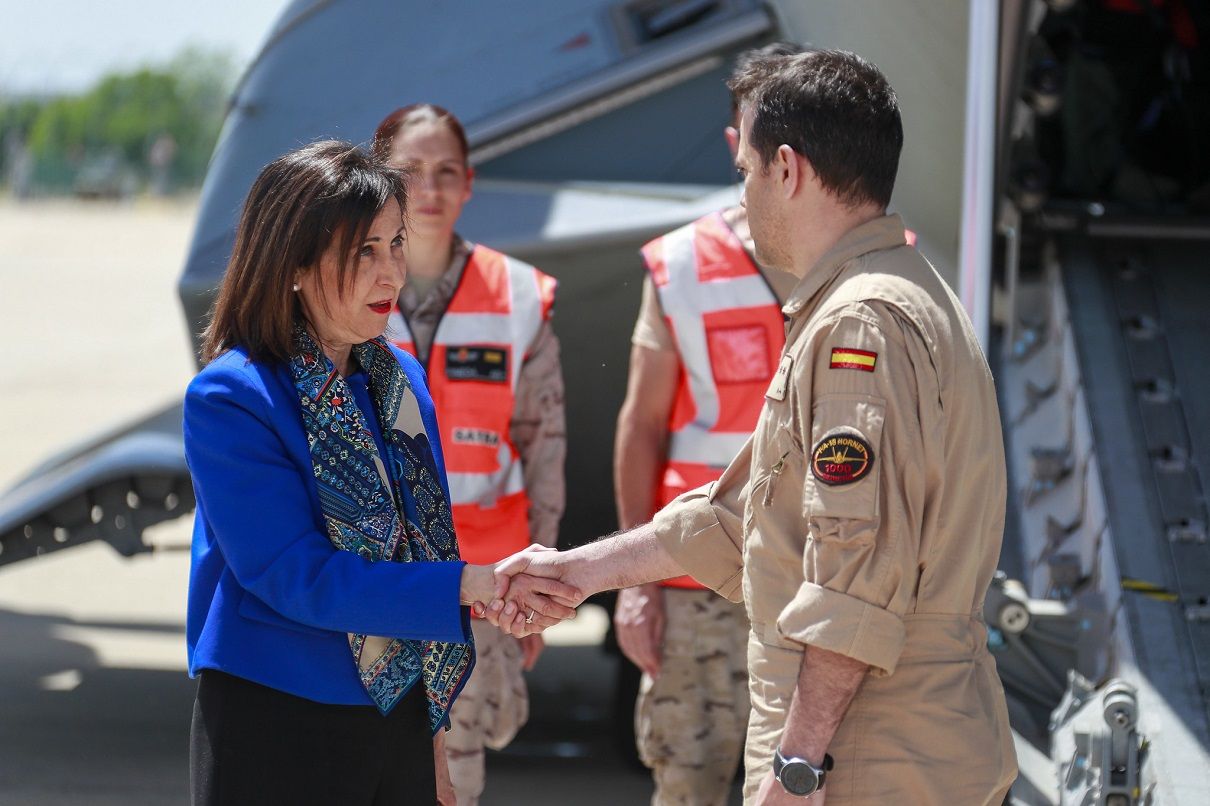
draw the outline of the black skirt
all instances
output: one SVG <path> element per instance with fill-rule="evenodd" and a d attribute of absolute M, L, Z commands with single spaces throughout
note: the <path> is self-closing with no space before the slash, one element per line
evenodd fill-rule
<path fill-rule="evenodd" d="M 385 718 L 374 707 L 321 704 L 213 670 L 202 671 L 194 707 L 190 743 L 190 780 L 193 806 L 241 806 L 248 804 L 383 806 L 390 804 L 436 804 L 436 790 L 433 751 L 423 684 L 418 682 Z"/>

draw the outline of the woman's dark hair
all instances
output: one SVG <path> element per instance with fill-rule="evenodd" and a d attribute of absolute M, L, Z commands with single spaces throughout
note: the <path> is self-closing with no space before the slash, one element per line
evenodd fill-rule
<path fill-rule="evenodd" d="M 469 165 L 469 146 L 463 126 L 453 114 L 443 107 L 427 103 L 420 103 L 403 107 L 394 111 L 385 117 L 376 129 L 373 140 L 372 151 L 377 158 L 384 161 L 389 160 L 392 144 L 399 132 L 414 125 L 429 122 L 439 123 L 454 135 L 460 146 L 464 165 Z"/>
<path fill-rule="evenodd" d="M 340 259 L 336 288 L 342 295 L 348 284 L 353 249 L 362 242 L 377 215 L 392 197 L 406 212 L 406 194 L 403 174 L 349 143 L 323 140 L 286 154 L 265 167 L 255 181 L 246 200 L 237 229 L 234 246 L 202 343 L 201 358 L 206 364 L 231 347 L 242 346 L 255 361 L 288 361 L 292 352 L 292 330 L 305 317 L 293 285 L 299 274 L 317 268 L 320 258 L 335 241 Z"/>
<path fill-rule="evenodd" d="M 798 55 L 759 59 L 740 69 L 727 84 L 743 107 L 752 109 L 751 144 L 766 168 L 784 143 L 809 161 L 822 186 L 850 207 L 872 202 L 883 209 L 890 203 L 904 137 L 896 94 L 878 68 L 850 51 L 816 50 Z"/>

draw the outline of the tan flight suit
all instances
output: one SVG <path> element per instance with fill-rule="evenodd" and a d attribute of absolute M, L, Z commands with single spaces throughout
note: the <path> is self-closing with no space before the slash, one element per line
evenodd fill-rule
<path fill-rule="evenodd" d="M 523 656 L 520 641 L 479 619 L 471 619 L 476 646 L 476 667 L 451 710 L 451 729 L 446 735 L 447 759 L 459 806 L 475 806 L 485 787 L 485 746 L 499 750 L 508 744 L 528 719 L 528 695 L 523 676 Z M 528 517 L 531 542 L 554 547 L 565 502 L 564 463 L 566 447 L 562 377 L 559 356 L 559 343 L 548 321 L 540 329 L 528 351 L 518 379 L 515 408 L 510 421 L 510 438 L 520 454 L 526 491 L 531 503 Z M 406 284 L 399 298 L 420 356 L 428 355 L 437 326 L 455 291 L 474 245 L 456 236 L 449 269 L 423 294 L 416 292 L 420 283 Z"/>
<path fill-rule="evenodd" d="M 992 377 L 962 306 L 928 263 L 905 243 L 901 218 L 887 215 L 852 230 L 807 273 L 782 309 L 789 319 L 787 345 L 753 437 L 718 482 L 682 495 L 654 518 L 660 541 L 691 575 L 732 600 L 745 600 L 752 627 L 749 645 L 751 713 L 747 743 L 745 798 L 750 801 L 769 771 L 797 682 L 804 644 L 857 658 L 871 667 L 828 749 L 836 763 L 826 782 L 828 804 L 1000 805 L 1017 771 L 1005 703 L 981 619 L 983 600 L 998 560 L 1003 526 L 1006 481 L 1001 433 Z"/>
<path fill-rule="evenodd" d="M 657 679 L 643 673 L 635 711 L 636 745 L 642 762 L 652 770 L 655 787 L 651 803 L 655 806 L 721 806 L 727 802 L 743 750 L 749 712 L 747 653 L 749 626 L 744 608 L 708 590 L 666 587 L 662 589 L 665 611 L 661 672 Z M 650 275 L 644 281 L 640 309 L 631 341 L 635 345 L 681 358 Z M 796 276 L 758 266 L 779 304 L 785 301 L 797 283 Z M 730 207 L 723 215 L 739 238 L 749 245 L 747 223 L 741 210 Z"/>

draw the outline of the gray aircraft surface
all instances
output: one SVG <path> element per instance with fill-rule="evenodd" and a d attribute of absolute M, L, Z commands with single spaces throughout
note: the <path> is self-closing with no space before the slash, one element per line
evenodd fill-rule
<path fill-rule="evenodd" d="M 459 228 L 466 236 L 536 263 L 561 281 L 557 316 L 567 387 L 570 497 L 560 540 L 569 545 L 614 529 L 610 456 L 642 274 L 635 250 L 646 239 L 738 199 L 722 135 L 730 107 L 724 83 L 736 52 L 775 39 L 855 50 L 880 65 L 900 94 L 907 138 L 894 200 L 927 255 L 970 310 L 997 376 L 1010 463 L 1010 513 L 1002 569 L 984 610 L 1015 725 L 1022 774 L 1013 801 L 1044 804 L 1210 803 L 1210 557 L 1204 480 L 1210 473 L 1210 396 L 1204 371 L 1210 280 L 1203 271 L 1210 226 L 1210 80 L 1203 43 L 1210 32 L 1204 3 L 1079 0 L 502 0 L 405 3 L 394 0 L 295 0 L 285 9 L 238 86 L 205 182 L 196 230 L 179 287 L 194 344 L 226 263 L 242 198 L 262 165 L 297 145 L 328 136 L 364 142 L 386 111 L 425 100 L 446 105 L 466 123 L 478 180 Z M 175 406 L 43 463 L 0 499 L 0 565 L 99 538 L 128 555 L 144 550 L 143 529 L 193 508 Z"/>

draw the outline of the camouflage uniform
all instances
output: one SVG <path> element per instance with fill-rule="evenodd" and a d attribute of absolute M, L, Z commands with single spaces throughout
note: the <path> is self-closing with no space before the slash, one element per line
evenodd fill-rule
<path fill-rule="evenodd" d="M 746 648 L 749 628 L 743 605 L 736 605 L 709 590 L 663 589 L 666 616 L 661 673 L 656 680 L 644 674 L 636 707 L 636 738 L 641 760 L 652 769 L 656 787 L 652 801 L 653 805 L 720 806 L 726 802 L 743 748 L 749 708 Z"/>
<path fill-rule="evenodd" d="M 499 750 L 508 744 L 528 718 L 528 694 L 523 678 L 523 653 L 518 639 L 505 635 L 487 623 L 472 619 L 477 655 L 475 670 L 453 707 L 451 717 L 452 728 L 446 735 L 447 759 L 459 806 L 476 805 L 485 787 L 485 746 Z M 528 352 L 519 374 L 515 408 L 510 421 L 510 438 L 520 454 L 526 491 L 531 503 L 528 515 L 531 542 L 554 547 L 565 500 L 563 469 L 566 445 L 564 422 L 563 385 L 557 337 L 548 321 L 542 326 Z M 427 357 L 437 327 L 455 292 L 474 245 L 455 234 L 450 266 L 432 287 L 421 291 L 418 284 L 405 284 L 398 302 L 407 317 L 419 355 Z"/>
<path fill-rule="evenodd" d="M 478 619 L 472 621 L 477 656 L 475 669 L 451 711 L 451 729 L 446 735 L 446 754 L 452 781 L 460 806 L 476 806 L 485 786 L 485 746 L 497 750 L 506 746 L 527 721 L 529 707 L 527 690 L 523 677 L 521 641 Z"/>

